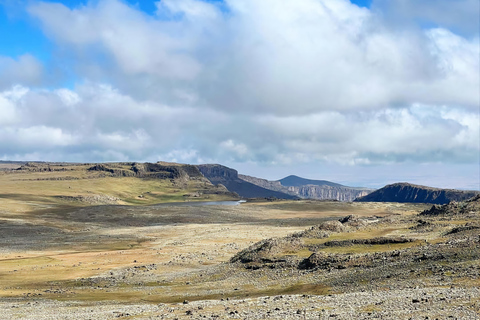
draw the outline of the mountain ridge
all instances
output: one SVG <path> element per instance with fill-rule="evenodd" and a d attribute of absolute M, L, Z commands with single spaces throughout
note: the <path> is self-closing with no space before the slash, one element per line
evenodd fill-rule
<path fill-rule="evenodd" d="M 323 186 L 325 185 L 335 187 L 344 187 L 346 186 L 340 184 L 325 180 L 316 180 L 303 178 L 295 175 L 290 175 L 282 179 L 278 180 L 283 186 L 290 187 L 298 187 L 308 185 L 312 185 Z"/>
<path fill-rule="evenodd" d="M 418 185 L 405 182 L 401 182 L 390 184 L 367 195 L 357 199 L 354 201 L 363 202 L 400 202 L 419 203 L 446 204 L 452 201 L 463 201 L 480 194 L 480 191 L 445 189 Z"/>
<path fill-rule="evenodd" d="M 298 199 L 298 197 L 296 196 L 278 191 L 267 189 L 240 178 L 237 170 L 218 164 L 202 164 L 197 166 L 201 173 L 214 185 L 222 184 L 231 192 L 236 192 L 239 196 L 247 198 L 267 198 L 290 199 Z"/>
<path fill-rule="evenodd" d="M 238 175 L 239 178 L 267 189 L 273 190 L 296 196 L 304 199 L 327 200 L 352 201 L 358 197 L 363 196 L 373 191 L 375 189 L 352 187 L 350 187 L 324 180 L 313 180 L 301 178 L 297 176 L 292 175 L 280 180 L 274 181 L 243 175 Z M 282 184 L 282 180 L 287 181 L 286 183 L 291 184 L 290 186 Z M 308 183 L 303 185 L 299 183 Z"/>

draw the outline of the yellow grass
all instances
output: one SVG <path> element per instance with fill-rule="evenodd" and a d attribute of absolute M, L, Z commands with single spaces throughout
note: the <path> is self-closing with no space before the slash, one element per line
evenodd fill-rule
<path fill-rule="evenodd" d="M 143 179 L 132 177 L 102 177 L 100 173 L 86 171 L 87 166 L 81 168 L 76 167 L 74 171 L 46 172 L 36 172 L 4 174 L 0 175 L 0 211 L 23 212 L 34 210 L 40 207 L 55 204 L 82 205 L 88 205 L 88 203 L 76 202 L 61 197 L 85 197 L 98 195 L 103 196 L 108 196 L 120 199 L 119 204 L 147 205 L 163 202 L 182 202 L 186 200 L 193 201 L 205 200 L 212 201 L 231 199 L 224 195 L 204 195 L 194 198 L 186 196 L 205 187 L 204 182 L 196 181 L 190 181 L 184 186 L 180 187 L 175 185 L 168 179 Z M 46 180 L 44 179 L 70 178 L 70 176 L 79 180 Z"/>
<path fill-rule="evenodd" d="M 352 254 L 367 253 L 384 252 L 404 249 L 409 248 L 420 245 L 424 243 L 423 241 L 413 241 L 415 242 L 401 243 L 392 244 L 372 245 L 355 245 L 344 247 L 330 247 L 322 248 L 322 252 L 331 253 Z"/>

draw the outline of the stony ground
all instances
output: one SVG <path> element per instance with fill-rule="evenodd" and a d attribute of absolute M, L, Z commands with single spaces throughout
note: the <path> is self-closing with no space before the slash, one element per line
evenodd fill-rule
<path fill-rule="evenodd" d="M 88 304 L 73 301 L 65 302 L 37 299 L 27 301 L 23 299 L 6 299 L 0 303 L 3 319 L 114 319 L 118 318 L 133 319 L 253 319 L 442 319 L 479 319 L 480 306 L 478 299 L 480 292 L 478 288 L 413 288 L 409 289 L 364 292 L 324 295 L 282 295 L 240 299 L 205 300 L 172 304 L 137 304 L 125 305 L 109 302 Z"/>
<path fill-rule="evenodd" d="M 40 207 L 36 210 L 0 211 L 0 319 L 339 319 L 480 319 L 480 244 L 477 201 L 423 212 L 430 207 L 420 205 L 289 201 L 268 203 L 251 203 L 233 207 L 219 206 L 157 206 L 141 207 L 111 206 L 73 207 Z"/>

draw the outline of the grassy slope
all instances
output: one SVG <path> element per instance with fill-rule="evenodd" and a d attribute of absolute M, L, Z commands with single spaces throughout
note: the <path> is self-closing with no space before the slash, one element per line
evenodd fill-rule
<path fill-rule="evenodd" d="M 88 171 L 89 165 L 63 167 L 68 171 L 38 172 L 28 172 L 0 173 L 0 210 L 32 210 L 37 208 L 41 205 L 55 205 L 59 204 L 76 205 L 86 205 L 90 204 L 66 197 L 81 197 L 104 196 L 118 198 L 118 204 L 148 205 L 163 202 L 177 202 L 200 200 L 206 200 L 211 201 L 228 199 L 228 196 L 211 194 L 193 198 L 188 195 L 203 189 L 212 188 L 204 182 L 193 180 L 181 186 L 176 185 L 167 179 L 143 179 L 132 177 L 105 177 L 103 172 L 96 172 Z"/>

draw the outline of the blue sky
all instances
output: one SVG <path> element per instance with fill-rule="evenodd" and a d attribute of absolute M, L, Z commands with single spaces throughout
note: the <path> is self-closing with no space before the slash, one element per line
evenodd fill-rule
<path fill-rule="evenodd" d="M 29 52 L 33 52 L 43 60 L 48 59 L 50 49 L 48 40 L 40 29 L 36 25 L 34 22 L 30 21 L 23 14 L 18 14 L 17 12 L 10 10 L 9 6 L 1 5 L 0 8 L 0 29 L 2 33 L 2 39 L 0 43 L 0 54 L 8 56 L 15 57 Z"/>
<path fill-rule="evenodd" d="M 0 29 L 2 32 L 2 41 L 0 41 L 0 54 L 6 56 L 15 57 L 27 53 L 34 52 L 36 57 L 45 62 L 49 60 L 54 49 L 52 43 L 38 27 L 38 22 L 31 20 L 21 7 L 5 1 L 0 2 Z M 155 1 L 139 1 L 131 0 L 125 2 L 139 9 L 149 15 L 154 15 L 156 10 Z M 71 9 L 86 5 L 88 1 L 69 0 L 65 1 L 47 1 L 53 3 L 60 3 Z M 367 0 L 352 0 L 351 2 L 362 7 L 370 7 L 371 1 Z M 18 1 L 24 5 L 28 3 L 24 1 Z"/>
<path fill-rule="evenodd" d="M 292 174 L 355 185 L 380 186 L 400 180 L 435 186 L 480 189 L 479 40 L 478 0 L 379 0 L 367 1 L 327 0 L 232 0 L 228 1 L 164 0 L 160 2 L 108 0 L 84 1 L 22 1 L 2 0 L 0 6 L 0 159 L 67 161 L 174 161 L 192 163 L 216 162 L 239 168 L 242 173 L 273 179 Z"/>

